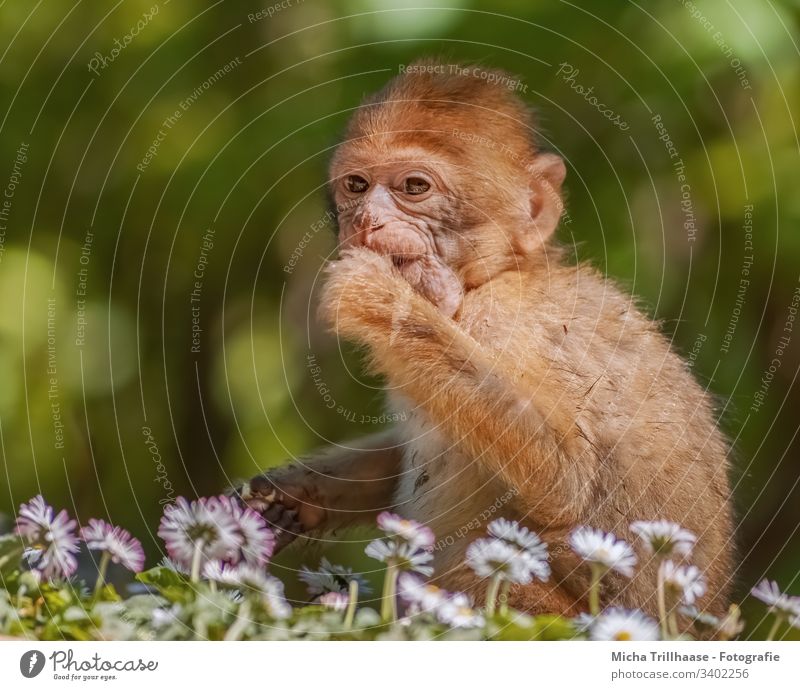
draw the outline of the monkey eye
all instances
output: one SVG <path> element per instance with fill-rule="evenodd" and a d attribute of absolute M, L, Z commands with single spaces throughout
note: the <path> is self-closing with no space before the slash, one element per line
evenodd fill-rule
<path fill-rule="evenodd" d="M 412 195 L 418 195 L 427 192 L 430 188 L 430 184 L 425 180 L 419 177 L 412 177 L 405 178 L 404 187 L 405 193 Z"/>
<path fill-rule="evenodd" d="M 345 181 L 345 185 L 348 191 L 355 193 L 363 193 L 368 189 L 369 183 L 362 177 L 358 175 L 349 175 Z"/>

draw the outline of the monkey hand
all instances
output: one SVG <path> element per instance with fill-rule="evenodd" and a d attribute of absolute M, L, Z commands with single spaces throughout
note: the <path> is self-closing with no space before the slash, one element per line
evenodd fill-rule
<path fill-rule="evenodd" d="M 322 292 L 319 312 L 321 319 L 342 336 L 368 344 L 376 337 L 390 332 L 398 317 L 409 311 L 413 300 L 418 298 L 411 286 L 402 276 L 389 257 L 364 248 L 350 248 L 343 251 L 338 260 L 330 262 L 326 269 L 327 280 Z"/>
<path fill-rule="evenodd" d="M 398 270 L 415 290 L 438 308 L 446 317 L 451 318 L 457 313 L 463 300 L 463 287 L 461 281 L 452 269 L 434 255 L 426 255 L 419 258 L 400 265 Z"/>
<path fill-rule="evenodd" d="M 320 527 L 325 520 L 326 512 L 308 482 L 307 474 L 301 465 L 291 464 L 267 472 L 253 478 L 235 491 L 240 500 L 262 516 L 275 533 L 276 541 L 276 552 L 286 546 L 303 533 Z"/>

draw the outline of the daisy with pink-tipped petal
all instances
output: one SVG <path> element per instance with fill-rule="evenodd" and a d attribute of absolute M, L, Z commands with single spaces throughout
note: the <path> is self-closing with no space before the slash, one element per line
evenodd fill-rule
<path fill-rule="evenodd" d="M 95 519 L 90 519 L 87 526 L 81 528 L 80 535 L 90 550 L 99 550 L 108 553 L 112 562 L 116 563 L 135 573 L 141 572 L 145 561 L 145 555 L 140 541 L 132 536 L 128 531 L 120 527 L 113 526 L 103 520 Z"/>
<path fill-rule="evenodd" d="M 315 602 L 324 607 L 339 612 L 343 612 L 347 610 L 349 603 L 349 597 L 347 594 L 339 592 L 328 592 L 316 598 Z"/>
<path fill-rule="evenodd" d="M 206 562 L 202 568 L 202 575 L 203 579 L 226 586 L 233 587 L 240 587 L 240 582 L 238 575 L 238 566 L 217 559 L 213 559 Z"/>
<path fill-rule="evenodd" d="M 202 564 L 211 559 L 237 561 L 243 540 L 240 528 L 230 511 L 224 509 L 216 498 L 200 499 L 190 502 L 179 496 L 175 503 L 166 507 L 158 529 L 158 534 L 164 541 L 171 559 L 190 570 L 192 582 L 198 581 Z"/>
<path fill-rule="evenodd" d="M 91 518 L 87 525 L 81 528 L 80 535 L 90 550 L 100 550 L 102 554 L 98 568 L 98 575 L 95 587 L 95 597 L 98 596 L 105 582 L 109 562 L 116 563 L 135 573 L 140 572 L 144 566 L 145 556 L 141 543 L 126 530 L 113 526 L 102 520 Z"/>
<path fill-rule="evenodd" d="M 78 567 L 75 555 L 79 550 L 78 539 L 75 533 L 76 521 L 69 518 L 66 510 L 62 510 L 56 515 L 54 509 L 46 503 L 41 495 L 37 495 L 27 503 L 21 505 L 15 526 L 15 533 L 23 539 L 26 547 L 25 557 L 30 567 L 47 580 L 55 580 L 70 577 Z"/>
<path fill-rule="evenodd" d="M 395 514 L 384 511 L 378 515 L 377 522 L 379 528 L 391 537 L 396 537 L 408 544 L 412 547 L 422 549 L 429 549 L 433 547 L 435 539 L 432 530 L 426 526 L 414 520 L 406 519 Z"/>
<path fill-rule="evenodd" d="M 430 563 L 433 559 L 431 549 L 434 543 L 434 536 L 430 529 L 413 520 L 406 520 L 392 513 L 384 512 L 377 517 L 378 527 L 388 534 L 393 534 L 392 538 L 374 539 L 365 549 L 366 555 L 385 563 L 387 567 L 384 583 L 381 606 L 381 616 L 384 622 L 393 622 L 397 620 L 397 610 L 396 591 L 398 575 L 405 571 L 415 572 L 428 576 L 432 574 L 433 569 Z"/>
<path fill-rule="evenodd" d="M 229 512 L 236 523 L 241 540 L 241 544 L 239 548 L 241 559 L 252 565 L 262 566 L 267 564 L 274 553 L 275 543 L 275 535 L 262 516 L 252 509 L 243 505 L 237 498 L 226 496 L 219 496 L 214 508 L 215 511 L 217 504 L 221 509 Z"/>

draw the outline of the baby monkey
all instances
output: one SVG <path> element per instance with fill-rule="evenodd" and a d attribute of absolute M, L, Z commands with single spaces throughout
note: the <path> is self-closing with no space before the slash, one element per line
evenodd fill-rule
<path fill-rule="evenodd" d="M 505 75 L 419 62 L 358 108 L 331 162 L 329 186 L 338 211 L 340 256 L 327 267 L 319 315 L 339 336 L 365 347 L 369 367 L 385 379 L 388 409 L 407 421 L 358 441 L 327 449 L 256 477 L 239 490 L 242 498 L 290 536 L 371 522 L 386 508 L 428 525 L 440 540 L 434 552 L 435 583 L 473 594 L 480 603 L 485 586 L 463 561 L 468 544 L 485 534 L 487 521 L 502 516 L 528 526 L 550 545 L 551 580 L 511 588 L 510 604 L 529 613 L 574 614 L 588 609 L 589 570 L 568 548 L 569 533 L 580 524 L 599 528 L 636 543 L 628 527 L 633 521 L 663 519 L 678 522 L 699 536 L 692 560 L 705 574 L 709 588 L 697 607 L 719 615 L 727 609 L 732 547 L 731 503 L 727 473 L 728 444 L 715 423 L 713 402 L 653 322 L 638 310 L 632 299 L 585 262 L 574 266 L 552 237 L 563 211 L 561 189 L 566 169 L 560 157 L 541 150 L 532 113 L 511 91 L 500 86 Z M 640 568 L 632 580 L 612 574 L 604 581 L 601 602 L 656 612 L 654 560 L 639 549 Z"/>

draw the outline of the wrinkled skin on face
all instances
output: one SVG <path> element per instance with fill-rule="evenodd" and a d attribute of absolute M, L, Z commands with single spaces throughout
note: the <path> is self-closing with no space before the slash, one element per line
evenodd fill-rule
<path fill-rule="evenodd" d="M 363 247 L 390 258 L 411 286 L 450 318 L 457 313 L 463 299 L 463 286 L 451 263 L 458 255 L 457 239 L 447 219 L 454 217 L 455 208 L 454 197 L 446 182 L 447 172 L 429 163 L 402 156 L 384 163 L 366 165 L 356 156 L 342 156 L 333 166 L 331 180 L 333 196 L 338 209 L 340 249 Z"/>

